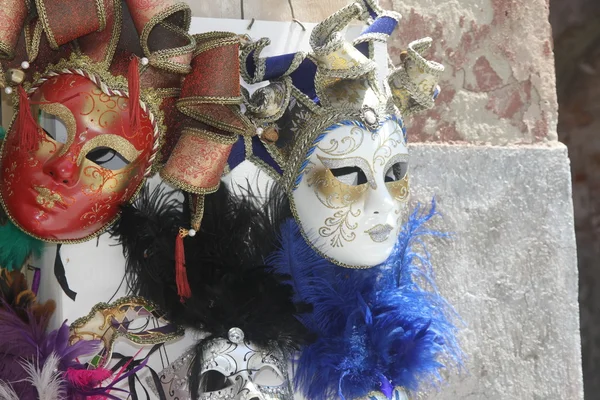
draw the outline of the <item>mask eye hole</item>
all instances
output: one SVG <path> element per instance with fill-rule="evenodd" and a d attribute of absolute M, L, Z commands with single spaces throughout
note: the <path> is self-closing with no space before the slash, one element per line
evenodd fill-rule
<path fill-rule="evenodd" d="M 385 182 L 393 182 L 398 181 L 404 179 L 407 173 L 408 169 L 408 162 L 397 162 L 390 167 L 386 173 L 385 178 Z"/>
<path fill-rule="evenodd" d="M 108 147 L 100 146 L 102 147 L 97 147 L 87 153 L 86 157 L 87 159 L 104 168 L 111 170 L 117 170 L 121 169 L 125 167 L 129 164 L 129 161 L 123 157 L 120 153 L 115 150 Z"/>
<path fill-rule="evenodd" d="M 201 392 L 213 392 L 221 390 L 226 389 L 231 386 L 231 380 L 222 373 L 216 370 L 207 370 L 202 374 L 200 386 Z"/>
<path fill-rule="evenodd" d="M 252 378 L 253 382 L 261 386 L 268 386 L 275 387 L 280 386 L 284 384 L 285 380 L 281 373 L 278 370 L 271 366 L 266 365 L 256 372 Z"/>
<path fill-rule="evenodd" d="M 366 175 L 363 170 L 359 167 L 355 166 L 347 166 L 349 167 L 335 168 L 329 169 L 335 178 L 342 183 L 351 186 L 356 186 L 361 185 L 367 183 L 367 179 Z"/>
<path fill-rule="evenodd" d="M 47 113 L 43 110 L 39 110 L 38 117 L 38 121 L 39 125 L 45 132 L 48 137 L 59 143 L 63 144 L 67 143 L 68 135 L 67 127 L 64 121 L 58 117 L 54 115 Z"/>

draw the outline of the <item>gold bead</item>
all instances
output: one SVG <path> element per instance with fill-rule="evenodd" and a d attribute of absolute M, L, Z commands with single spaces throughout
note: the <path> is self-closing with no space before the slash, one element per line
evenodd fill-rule
<path fill-rule="evenodd" d="M 279 136 L 275 128 L 274 127 L 270 127 L 264 131 L 260 137 L 263 140 L 269 143 L 274 143 L 278 140 Z"/>
<path fill-rule="evenodd" d="M 18 69 L 9 69 L 6 73 L 6 80 L 11 83 L 17 85 L 21 84 L 25 79 L 25 74 L 22 70 Z"/>

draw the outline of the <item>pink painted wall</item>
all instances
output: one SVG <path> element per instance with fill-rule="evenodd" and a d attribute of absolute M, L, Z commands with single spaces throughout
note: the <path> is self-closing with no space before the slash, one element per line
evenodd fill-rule
<path fill-rule="evenodd" d="M 501 144 L 528 144 L 556 140 L 557 106 L 555 91 L 554 66 L 550 25 L 548 21 L 549 6 L 546 0 L 379 0 L 382 7 L 400 12 L 404 17 L 391 45 L 397 63 L 399 54 L 410 41 L 425 36 L 432 36 L 436 42 L 431 56 L 447 66 L 442 84 L 443 88 L 438 107 L 427 114 L 419 117 L 411 123 L 411 142 L 459 142 Z M 243 0 L 245 18 L 273 20 L 291 20 L 291 15 L 288 0 Z M 346 4 L 348 0 L 310 1 L 292 0 L 296 17 L 305 22 L 317 22 Z M 188 0 L 196 16 L 228 18 L 240 18 L 242 0 L 226 0 L 215 3 L 193 0 Z"/>
<path fill-rule="evenodd" d="M 392 44 L 392 52 L 397 55 L 409 41 L 424 36 L 431 36 L 435 42 L 433 57 L 446 65 L 439 102 L 435 109 L 412 122 L 412 141 L 460 142 L 500 144 L 525 144 L 556 140 L 557 104 L 555 92 L 554 66 L 547 0 L 481 0 L 463 1 L 431 0 L 419 1 L 385 0 L 380 3 L 403 14 L 403 20 Z"/>

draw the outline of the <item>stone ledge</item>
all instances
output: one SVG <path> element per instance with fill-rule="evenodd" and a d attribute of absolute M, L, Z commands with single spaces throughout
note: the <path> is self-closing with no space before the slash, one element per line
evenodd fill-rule
<path fill-rule="evenodd" d="M 517 399 L 583 399 L 579 329 L 577 265 L 569 164 L 566 147 L 557 143 L 539 146 L 497 147 L 459 145 L 411 145 L 411 187 L 413 200 L 427 203 L 435 195 L 443 219 L 437 219 L 437 228 L 453 232 L 453 239 L 429 244 L 440 288 L 461 315 L 467 325 L 461 336 L 463 347 L 468 356 L 466 367 L 469 373 L 450 379 L 450 385 L 428 399 L 512 400 Z"/>

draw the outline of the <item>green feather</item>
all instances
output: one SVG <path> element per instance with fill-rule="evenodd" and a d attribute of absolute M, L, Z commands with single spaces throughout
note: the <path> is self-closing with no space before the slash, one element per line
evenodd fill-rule
<path fill-rule="evenodd" d="M 0 267 L 10 270 L 20 269 L 26 260 L 30 255 L 39 256 L 44 246 L 43 242 L 32 237 L 26 234 L 19 229 L 8 220 L 5 225 L 0 226 Z"/>
<path fill-rule="evenodd" d="M 0 268 L 5 268 L 10 271 L 21 268 L 25 261 L 30 255 L 39 256 L 44 245 L 44 243 L 26 234 L 15 226 L 12 222 L 7 221 L 5 225 L 0 225 Z M 0 125 L 0 140 L 4 139 L 6 133 L 4 128 Z M 4 214 L 4 210 L 0 210 L 0 214 Z"/>

